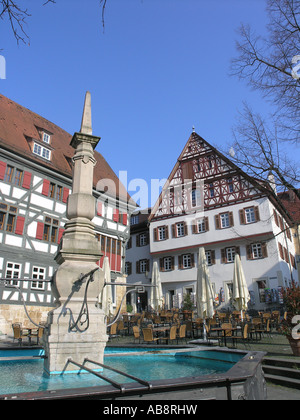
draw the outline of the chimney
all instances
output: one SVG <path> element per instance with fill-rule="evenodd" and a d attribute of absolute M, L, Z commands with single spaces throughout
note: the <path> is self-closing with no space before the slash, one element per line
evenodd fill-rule
<path fill-rule="evenodd" d="M 270 171 L 268 175 L 268 180 L 271 187 L 275 194 L 277 195 L 277 190 L 276 185 L 275 178 L 272 172 Z"/>

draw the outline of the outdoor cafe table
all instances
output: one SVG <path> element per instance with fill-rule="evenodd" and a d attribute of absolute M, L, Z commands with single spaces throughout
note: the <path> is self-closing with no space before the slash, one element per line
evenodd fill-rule
<path fill-rule="evenodd" d="M 161 326 L 159 327 L 153 327 L 152 329 L 154 334 L 155 333 L 157 335 L 159 335 L 159 333 L 167 333 L 165 332 L 170 330 L 170 326 Z"/>
<path fill-rule="evenodd" d="M 226 336 L 226 331 L 228 331 L 232 332 L 232 336 L 234 336 L 239 329 L 238 327 L 234 327 L 228 328 L 216 327 L 218 328 L 212 328 L 211 327 L 210 332 L 217 332 L 218 337 L 223 337 L 224 339 L 224 344 L 226 347 L 226 338 L 230 336 Z"/>

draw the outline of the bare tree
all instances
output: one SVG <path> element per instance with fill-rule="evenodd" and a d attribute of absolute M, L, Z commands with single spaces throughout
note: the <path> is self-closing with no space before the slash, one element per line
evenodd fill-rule
<path fill-rule="evenodd" d="M 21 42 L 25 44 L 30 40 L 25 30 L 26 19 L 31 16 L 28 9 L 21 6 L 19 0 L 0 0 L 0 18 L 3 20 L 8 19 L 14 36 L 18 44 Z M 99 0 L 102 7 L 102 24 L 104 29 L 105 7 L 106 9 L 107 0 Z M 56 3 L 56 0 L 44 0 L 44 6 L 50 3 Z"/>
<path fill-rule="evenodd" d="M 3 21 L 6 17 L 9 22 L 14 36 L 18 44 L 21 42 L 25 44 L 27 39 L 27 42 L 29 38 L 25 30 L 26 18 L 31 16 L 27 8 L 24 8 L 20 6 L 19 2 L 12 0 L 0 0 L 0 5 L 1 9 L 0 12 L 0 17 Z M 43 5 L 50 3 L 55 3 L 55 0 L 46 0 Z"/>
<path fill-rule="evenodd" d="M 300 172 L 298 163 L 292 163 L 291 159 L 285 154 L 284 145 L 278 138 L 277 122 L 273 120 L 271 129 L 259 114 L 255 114 L 247 104 L 244 104 L 244 109 L 240 114 L 236 125 L 233 129 L 234 142 L 229 153 L 231 160 L 253 177 L 263 182 L 270 179 L 270 175 L 273 174 L 275 184 L 279 189 L 292 190 L 300 200 L 300 191 L 296 188 L 300 181 Z"/>
<path fill-rule="evenodd" d="M 269 23 L 267 27 L 267 37 L 258 36 L 253 33 L 250 26 L 242 25 L 239 29 L 239 39 L 236 44 L 238 56 L 232 60 L 231 73 L 237 76 L 241 79 L 245 79 L 251 87 L 262 92 L 263 96 L 271 100 L 276 107 L 278 127 L 281 131 L 281 138 L 299 141 L 300 125 L 300 76 L 296 70 L 300 68 L 297 64 L 300 60 L 300 0 L 267 0 L 267 11 L 269 18 Z"/>

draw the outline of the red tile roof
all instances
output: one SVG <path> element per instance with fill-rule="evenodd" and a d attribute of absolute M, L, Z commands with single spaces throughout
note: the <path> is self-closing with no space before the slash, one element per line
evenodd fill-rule
<path fill-rule="evenodd" d="M 70 145 L 72 136 L 61 128 L 37 114 L 5 97 L 0 94 L 0 147 L 14 152 L 30 160 L 38 163 L 43 166 L 58 172 L 68 177 L 72 177 L 72 169 L 70 164 L 70 160 L 74 154 L 74 150 Z M 100 179 L 109 179 L 115 181 L 117 196 L 124 201 L 129 201 L 130 197 L 127 192 L 124 186 L 119 184 L 119 179 L 101 154 L 95 151 L 95 157 L 97 161 L 94 172 L 94 187 Z M 44 130 L 51 135 L 51 140 L 50 149 L 52 150 L 50 162 L 32 153 L 31 144 L 32 139 L 42 142 L 41 134 Z"/>
<path fill-rule="evenodd" d="M 300 223 L 300 201 L 295 194 L 291 191 L 288 191 L 284 192 L 278 193 L 278 198 L 279 198 L 283 205 L 287 210 L 290 215 L 296 223 Z"/>

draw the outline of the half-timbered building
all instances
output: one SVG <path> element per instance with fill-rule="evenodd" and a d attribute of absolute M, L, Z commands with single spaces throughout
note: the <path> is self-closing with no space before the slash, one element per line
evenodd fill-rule
<path fill-rule="evenodd" d="M 59 246 L 66 220 L 66 207 L 72 184 L 72 159 L 75 151 L 70 145 L 72 136 L 56 125 L 33 112 L 5 97 L 0 95 L 0 276 L 3 280 L 0 285 L 0 329 L 3 333 L 7 327 L 11 328 L 11 323 L 22 319 L 24 314 L 22 302 L 26 303 L 34 319 L 40 321 L 55 304 L 50 282 L 43 282 L 50 279 L 57 267 L 54 258 Z M 94 188 L 93 193 L 97 199 L 96 216 L 93 220 L 103 255 L 99 263 L 101 267 L 105 255 L 109 258 L 111 268 L 112 280 L 124 281 L 125 257 L 125 244 L 129 237 L 129 215 L 135 207 L 125 189 L 102 155 L 95 151 Z M 111 189 L 106 188 L 106 182 L 115 185 L 114 194 L 109 193 Z M 8 285 L 17 286 L 19 290 L 7 287 Z"/>
<path fill-rule="evenodd" d="M 222 306 L 231 302 L 234 259 L 236 253 L 240 255 L 251 296 L 250 308 L 261 309 L 272 306 L 276 307 L 281 301 L 281 287 L 285 287 L 293 280 L 297 280 L 295 257 L 295 248 L 290 229 L 293 221 L 274 190 L 272 183 L 263 183 L 251 178 L 215 148 L 197 134 L 193 132 L 178 159 L 152 211 L 150 218 L 150 251 L 152 259 L 159 264 L 162 284 L 167 306 L 180 305 L 185 294 L 196 294 L 197 262 L 198 247 L 204 247 L 217 303 Z"/>

